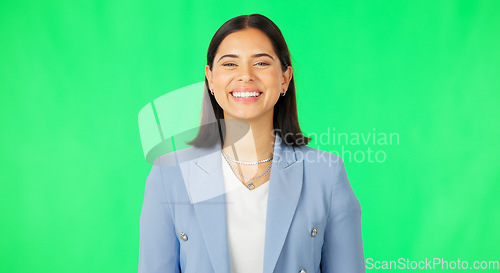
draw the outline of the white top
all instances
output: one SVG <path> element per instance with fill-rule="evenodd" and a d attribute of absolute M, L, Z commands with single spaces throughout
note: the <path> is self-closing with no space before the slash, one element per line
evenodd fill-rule
<path fill-rule="evenodd" d="M 227 161 L 221 155 L 224 181 L 226 196 L 226 204 L 228 239 L 231 273 L 259 273 L 263 272 L 264 249 L 265 243 L 265 232 L 267 205 L 269 186 L 269 180 L 257 188 L 250 190 L 239 180 L 233 172 Z"/>

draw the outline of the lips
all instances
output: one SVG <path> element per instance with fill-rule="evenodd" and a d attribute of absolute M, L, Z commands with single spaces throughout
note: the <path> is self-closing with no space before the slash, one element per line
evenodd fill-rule
<path fill-rule="evenodd" d="M 238 87 L 233 89 L 232 88 L 231 92 L 261 92 L 260 90 L 256 88 L 246 87 Z"/>
<path fill-rule="evenodd" d="M 242 103 L 248 104 L 249 103 L 253 103 L 259 100 L 263 92 L 255 88 L 241 87 L 237 87 L 239 88 L 232 89 L 230 93 L 233 100 L 237 102 Z"/>
<path fill-rule="evenodd" d="M 235 88 L 230 92 L 232 96 L 234 92 L 235 93 L 253 93 L 255 92 L 260 94 L 262 93 L 259 89 L 255 88 L 245 87 L 237 87 L 239 88 Z"/>

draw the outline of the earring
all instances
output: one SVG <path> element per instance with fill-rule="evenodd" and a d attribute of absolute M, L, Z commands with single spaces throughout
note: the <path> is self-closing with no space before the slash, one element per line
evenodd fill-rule
<path fill-rule="evenodd" d="M 211 88 L 210 90 L 212 97 L 214 94 Z"/>
<path fill-rule="evenodd" d="M 285 96 L 286 93 L 286 90 L 284 90 L 285 92 L 281 93 L 281 96 Z"/>

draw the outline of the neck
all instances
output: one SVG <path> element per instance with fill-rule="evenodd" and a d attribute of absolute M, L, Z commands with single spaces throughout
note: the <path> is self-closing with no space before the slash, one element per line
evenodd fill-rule
<path fill-rule="evenodd" d="M 249 122 L 245 120 L 233 119 L 225 119 L 226 131 L 223 149 L 225 154 L 240 161 L 251 162 L 267 159 L 273 155 L 275 138 L 272 121 L 270 122 L 264 122 L 265 120 L 261 119 L 257 121 Z"/>

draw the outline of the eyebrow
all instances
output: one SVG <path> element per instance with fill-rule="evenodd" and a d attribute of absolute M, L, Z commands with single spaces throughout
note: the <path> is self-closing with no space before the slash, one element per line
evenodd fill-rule
<path fill-rule="evenodd" d="M 252 58 L 265 57 L 263 56 L 268 57 L 274 60 L 274 58 L 270 55 L 266 53 L 259 53 L 251 56 Z M 220 62 L 220 60 L 226 57 L 235 58 L 236 58 L 240 57 L 236 54 L 228 54 L 221 56 L 217 62 Z"/>

